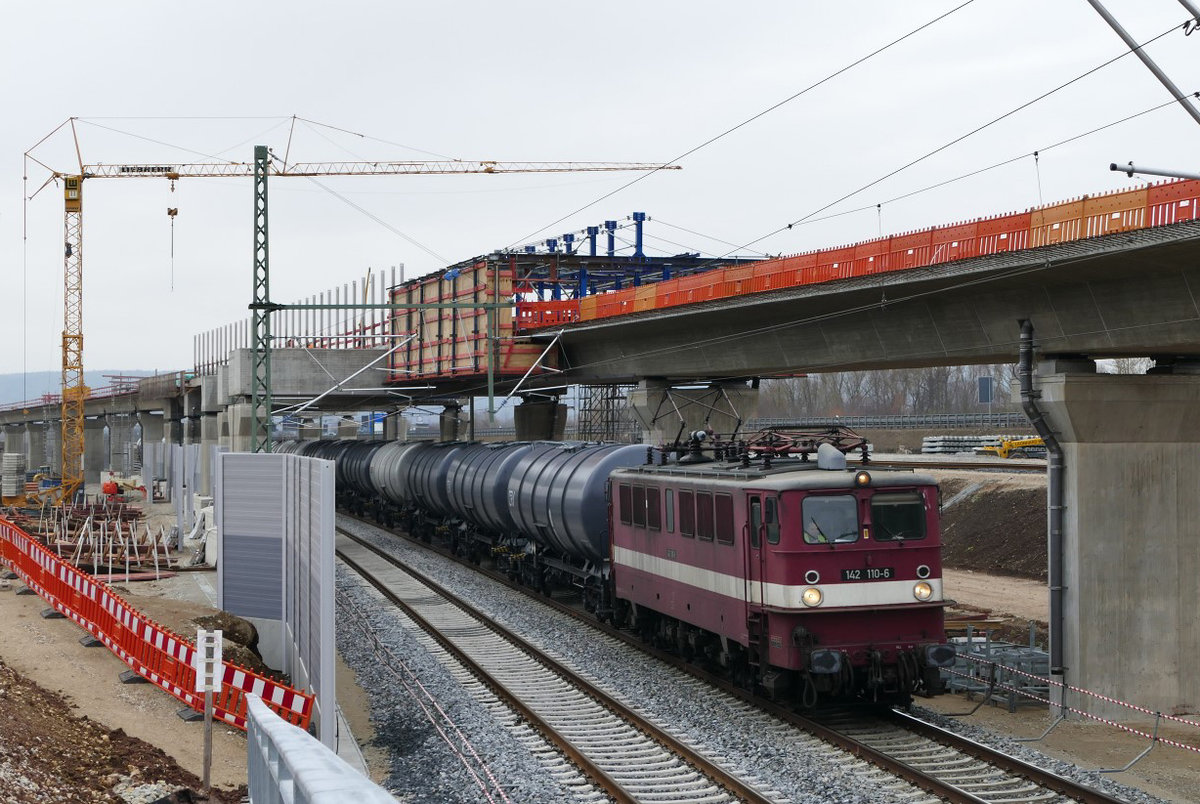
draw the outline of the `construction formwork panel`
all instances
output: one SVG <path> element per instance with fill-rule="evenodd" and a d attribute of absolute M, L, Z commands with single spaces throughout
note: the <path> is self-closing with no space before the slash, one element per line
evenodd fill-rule
<path fill-rule="evenodd" d="M 389 382 L 401 384 L 416 380 L 483 379 L 488 375 L 489 343 L 491 347 L 492 372 L 495 378 L 518 378 L 529 372 L 535 374 L 557 367 L 556 355 L 549 353 L 538 363 L 544 347 L 514 339 L 514 305 L 495 308 L 492 337 L 489 341 L 487 304 L 512 301 L 514 270 L 509 265 L 487 261 L 479 261 L 467 266 L 458 266 L 454 271 L 427 276 L 393 288 L 390 303 L 397 305 L 411 304 L 460 303 L 466 306 L 454 308 L 402 308 L 394 310 L 390 332 L 398 344 L 411 337 L 389 357 Z"/>

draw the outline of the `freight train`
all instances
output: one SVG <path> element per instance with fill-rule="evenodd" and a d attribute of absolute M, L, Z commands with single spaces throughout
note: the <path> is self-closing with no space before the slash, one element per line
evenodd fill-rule
<path fill-rule="evenodd" d="M 638 632 L 645 640 L 725 671 L 740 684 L 804 706 L 847 700 L 906 704 L 914 693 L 941 693 L 940 669 L 954 663 L 954 648 L 944 638 L 938 488 L 931 476 L 846 464 L 846 434 L 767 434 L 706 448 L 700 431 L 686 449 L 667 452 L 642 446 L 571 442 L 393 442 L 333 441 L 285 442 L 278 450 L 335 460 L 340 505 L 428 539 L 439 534 L 476 562 L 489 555 L 514 578 L 545 592 L 564 584 L 578 588 L 587 609 L 601 619 Z"/>

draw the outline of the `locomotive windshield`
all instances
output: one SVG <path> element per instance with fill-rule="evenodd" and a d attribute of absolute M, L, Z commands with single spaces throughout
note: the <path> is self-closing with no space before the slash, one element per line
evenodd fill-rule
<path fill-rule="evenodd" d="M 904 493 L 877 493 L 871 499 L 871 518 L 874 537 L 878 541 L 923 539 L 926 535 L 925 526 L 926 519 L 924 501 L 918 492 L 906 492 Z"/>
<path fill-rule="evenodd" d="M 837 543 L 847 543 L 857 541 L 859 533 L 856 497 L 850 495 L 838 495 L 834 496 L 809 496 L 804 499 L 802 507 L 804 540 L 807 544 Z"/>

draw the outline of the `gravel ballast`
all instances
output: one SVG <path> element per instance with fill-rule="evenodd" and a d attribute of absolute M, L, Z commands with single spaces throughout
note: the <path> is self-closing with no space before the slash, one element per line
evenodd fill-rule
<path fill-rule="evenodd" d="M 779 801 L 883 803 L 926 798 L 924 794 L 834 747 L 815 739 L 693 679 L 680 680 L 675 670 L 592 629 L 583 629 L 566 617 L 488 579 L 363 523 L 339 516 L 338 526 L 401 558 L 542 648 L 601 683 L 611 694 L 672 727 L 678 737 L 778 794 Z M 380 665 L 377 654 L 344 624 L 343 602 L 348 601 L 368 618 L 379 640 L 391 646 L 446 709 L 451 709 L 463 731 L 479 741 L 476 749 L 498 762 L 492 769 L 514 802 L 555 802 L 569 800 L 572 790 L 550 782 L 545 769 L 511 734 L 511 719 L 499 724 L 489 709 L 464 693 L 458 683 L 389 612 L 390 605 L 373 592 L 367 593 L 339 566 L 338 647 L 369 693 L 380 741 L 393 756 L 387 786 L 408 801 L 481 801 L 480 787 L 438 738 L 411 698 Z M 1076 778 L 1136 804 L 1151 804 L 1162 801 L 978 728 L 917 709 L 922 717 L 1054 772 Z"/>

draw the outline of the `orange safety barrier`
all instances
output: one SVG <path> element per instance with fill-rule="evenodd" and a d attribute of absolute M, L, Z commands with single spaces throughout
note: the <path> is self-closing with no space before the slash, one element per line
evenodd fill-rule
<path fill-rule="evenodd" d="M 891 249 L 890 244 L 891 238 L 880 238 L 873 240 L 861 242 L 854 246 L 852 274 L 856 276 L 875 274 L 885 270 L 886 258 Z"/>
<path fill-rule="evenodd" d="M 581 320 L 593 320 L 596 316 L 596 312 L 597 302 L 600 297 L 596 295 L 591 295 L 579 300 L 579 308 L 578 315 Z"/>
<path fill-rule="evenodd" d="M 1084 198 L 1084 237 L 1092 237 L 1124 231 L 1143 228 L 1145 223 L 1148 194 L 1148 187 Z"/>
<path fill-rule="evenodd" d="M 1084 209 L 1084 201 L 1079 199 L 1032 210 L 1030 223 L 1031 239 L 1030 245 L 1035 247 L 1079 239 Z"/>
<path fill-rule="evenodd" d="M 825 250 L 817 253 L 817 261 L 815 274 L 817 282 L 846 278 L 850 277 L 854 258 L 854 245 L 840 248 Z"/>
<path fill-rule="evenodd" d="M 940 227 L 933 230 L 931 241 L 932 252 L 930 256 L 931 264 L 947 262 L 974 257 L 979 255 L 978 222 L 972 221 L 967 223 Z"/>
<path fill-rule="evenodd" d="M 1020 250 L 1027 248 L 1031 216 L 1031 212 L 1025 212 L 982 219 L 977 222 L 979 246 L 978 251 L 981 255 Z"/>
<path fill-rule="evenodd" d="M 640 312 L 655 309 L 657 294 L 658 291 L 655 283 L 651 283 L 634 288 L 633 311 Z"/>
<path fill-rule="evenodd" d="M 759 283 L 763 291 L 774 290 L 791 286 L 797 284 L 797 270 L 796 263 L 793 258 L 767 260 L 754 265 L 753 270 L 755 281 Z"/>
<path fill-rule="evenodd" d="M 898 270 L 929 265 L 931 258 L 933 230 L 925 230 L 894 236 L 892 237 L 888 270 Z"/>
<path fill-rule="evenodd" d="M 56 610 L 93 635 L 137 673 L 196 711 L 203 711 L 204 695 L 195 691 L 194 644 L 144 616 L 99 579 L 68 564 L 11 522 L 0 518 L 0 561 Z M 229 663 L 223 663 L 222 689 L 214 705 L 214 717 L 245 731 L 248 693 L 256 694 L 284 720 L 306 729 L 312 716 L 313 697 Z"/>
<path fill-rule="evenodd" d="M 572 299 L 535 302 L 520 302 L 516 303 L 517 325 L 524 328 L 532 328 L 573 322 L 579 320 L 580 312 L 580 306 L 579 301 Z"/>
<path fill-rule="evenodd" d="M 1179 180 L 1042 206 L 1025 212 L 996 216 L 862 242 L 854 245 L 765 260 L 750 266 L 730 266 L 656 283 L 654 308 L 678 306 L 734 296 L 876 273 L 920 267 L 1138 229 L 1200 219 L 1200 180 Z M 636 287 L 600 295 L 579 309 L 579 320 L 589 320 L 647 309 L 648 292 Z"/>
<path fill-rule="evenodd" d="M 1147 226 L 1167 225 L 1200 218 L 1200 180 L 1187 180 L 1180 182 L 1175 182 L 1153 185 L 1148 188 L 1147 208 L 1148 212 Z"/>

